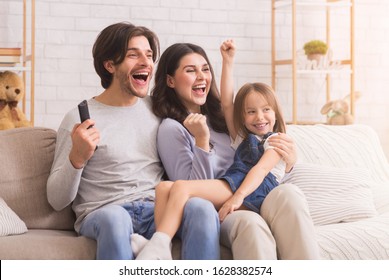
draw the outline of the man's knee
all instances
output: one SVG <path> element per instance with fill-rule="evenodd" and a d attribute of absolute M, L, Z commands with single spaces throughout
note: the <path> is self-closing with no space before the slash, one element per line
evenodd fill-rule
<path fill-rule="evenodd" d="M 131 217 L 127 211 L 121 206 L 117 205 L 109 205 L 96 210 L 93 219 L 100 225 L 98 226 L 103 227 L 106 229 L 118 230 L 125 227 L 126 229 L 130 226 L 132 226 L 132 221 Z"/>

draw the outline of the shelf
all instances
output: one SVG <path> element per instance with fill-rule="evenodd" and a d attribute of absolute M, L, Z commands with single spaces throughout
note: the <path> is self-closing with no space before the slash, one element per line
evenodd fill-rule
<path fill-rule="evenodd" d="M 319 8 L 326 7 L 333 8 L 338 7 L 342 8 L 346 7 L 350 7 L 353 5 L 347 0 L 333 0 L 327 1 L 324 0 L 320 1 L 296 1 L 295 5 L 298 7 L 306 7 Z M 275 8 L 277 9 L 284 8 L 288 8 L 292 6 L 293 4 L 293 0 L 276 0 L 275 3 Z"/>
<path fill-rule="evenodd" d="M 313 76 L 324 75 L 326 82 L 326 101 L 331 101 L 331 77 L 337 74 L 346 74 L 350 76 L 350 110 L 352 115 L 355 115 L 354 105 L 355 101 L 355 91 L 354 87 L 355 81 L 354 50 L 354 0 L 323 0 L 319 1 L 297 0 L 272 0 L 271 4 L 272 48 L 272 86 L 276 91 L 276 78 L 280 73 L 284 73 L 288 70 L 291 76 L 292 88 L 292 123 L 298 124 L 298 117 L 297 98 L 298 92 L 297 88 L 298 84 L 298 75 L 309 75 Z M 330 29 L 331 12 L 332 8 L 338 8 L 349 9 L 350 31 L 350 57 L 346 59 L 335 61 L 332 58 L 332 53 L 328 54 L 323 64 L 316 65 L 312 64 L 308 61 L 301 60 L 301 55 L 297 48 L 297 26 L 296 13 L 301 12 L 308 15 L 313 10 L 325 13 L 325 25 L 326 29 L 325 40 L 329 47 L 331 35 Z M 292 33 L 290 58 L 282 59 L 277 59 L 276 54 L 276 38 L 275 34 L 276 24 L 276 11 L 286 12 L 291 14 L 291 33 Z M 312 9 L 304 9 L 308 7 Z M 279 71 L 280 67 L 283 71 Z M 316 77 L 319 79 L 324 77 Z M 291 69 L 286 66 L 291 66 Z M 279 78 L 285 78 L 284 76 Z M 335 68 L 342 67 L 339 69 Z"/>
<path fill-rule="evenodd" d="M 35 87 L 35 0 L 23 0 L 23 14 L 22 18 L 23 24 L 23 30 L 21 52 L 21 61 L 13 66 L 0 66 L 0 71 L 5 71 L 22 72 L 22 77 L 23 81 L 26 91 L 24 97 L 22 101 L 22 110 L 25 115 L 26 113 L 26 100 L 29 93 L 30 101 L 30 116 L 29 120 L 33 126 L 34 125 Z M 29 86 L 29 92 L 26 87 L 27 82 L 27 73 L 30 73 L 29 78 L 30 81 Z M 27 26 L 29 27 L 30 37 L 28 43 L 27 36 L 28 30 Z M 27 20 L 28 16 L 30 17 L 30 21 Z M 28 50 L 27 45 L 30 49 Z"/>

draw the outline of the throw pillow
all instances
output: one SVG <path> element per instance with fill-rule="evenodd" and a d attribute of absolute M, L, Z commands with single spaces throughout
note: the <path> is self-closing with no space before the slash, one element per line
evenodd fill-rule
<path fill-rule="evenodd" d="M 21 234 L 27 232 L 27 228 L 25 224 L 17 215 L 17 214 L 12 211 L 8 206 L 4 200 L 0 197 L 0 236 L 4 236 L 16 234 Z"/>
<path fill-rule="evenodd" d="M 308 203 L 311 216 L 315 225 L 321 225 L 332 224 L 342 222 L 351 222 L 375 216 L 377 214 L 370 185 L 370 175 L 368 171 L 363 169 L 340 168 L 318 165 L 309 163 L 298 163 L 283 183 L 291 183 L 299 187 L 305 195 Z"/>

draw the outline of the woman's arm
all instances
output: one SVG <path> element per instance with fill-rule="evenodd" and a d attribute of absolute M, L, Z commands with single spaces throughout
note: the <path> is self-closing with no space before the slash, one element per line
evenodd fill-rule
<path fill-rule="evenodd" d="M 164 119 L 159 127 L 157 141 L 159 155 L 169 179 L 173 181 L 180 180 L 208 179 L 215 177 L 212 164 L 212 160 L 215 155 L 214 152 L 208 152 L 196 146 L 194 138 L 179 122 L 171 119 Z"/>
<path fill-rule="evenodd" d="M 232 197 L 227 201 L 224 204 L 219 211 L 219 217 L 221 221 L 230 213 L 238 209 L 243 203 L 244 198 L 245 198 L 257 189 L 258 187 L 263 181 L 266 176 L 276 165 L 281 159 L 281 157 L 274 149 L 270 148 L 265 150 L 264 154 L 255 166 L 253 166 L 246 176 L 242 183 Z"/>
<path fill-rule="evenodd" d="M 222 43 L 220 49 L 223 60 L 222 63 L 221 82 L 220 87 L 221 99 L 221 103 L 224 113 L 226 121 L 230 136 L 234 141 L 237 134 L 233 122 L 233 100 L 234 96 L 233 79 L 233 67 L 235 51 L 235 45 L 233 40 L 227 40 Z"/>

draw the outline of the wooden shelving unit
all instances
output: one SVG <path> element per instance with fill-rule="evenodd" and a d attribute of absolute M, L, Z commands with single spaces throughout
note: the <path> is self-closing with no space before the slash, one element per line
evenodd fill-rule
<path fill-rule="evenodd" d="M 335 71 L 343 71 L 341 70 L 299 70 L 297 66 L 297 21 L 296 19 L 298 10 L 306 7 L 316 10 L 323 10 L 326 14 L 326 20 L 325 24 L 326 28 L 326 42 L 330 49 L 331 46 L 331 29 L 330 25 L 331 19 L 331 10 L 334 8 L 342 8 L 349 9 L 350 31 L 350 57 L 340 61 L 341 65 L 346 65 L 349 67 L 350 79 L 350 113 L 355 116 L 355 90 L 354 86 L 355 82 L 354 49 L 354 0 L 324 0 L 320 1 L 300 0 L 272 0 L 271 5 L 272 49 L 272 85 L 275 90 L 276 88 L 277 68 L 288 65 L 291 66 L 292 82 L 292 118 L 291 123 L 296 124 L 300 123 L 298 117 L 298 108 L 297 104 L 298 90 L 298 74 L 304 74 L 308 75 L 313 74 L 325 74 L 326 78 L 326 101 L 331 101 L 331 75 Z M 276 57 L 277 50 L 276 45 L 276 20 L 277 12 L 281 10 L 290 12 L 291 18 L 292 35 L 291 46 L 291 58 L 281 60 Z"/>
<path fill-rule="evenodd" d="M 29 93 L 30 100 L 30 122 L 34 125 L 35 91 L 35 0 L 23 0 L 23 26 L 22 47 L 22 58 L 21 63 L 19 63 L 14 66 L 0 66 L 0 71 L 5 71 L 7 70 L 15 72 L 22 72 L 22 76 L 25 88 L 27 89 L 27 72 L 31 73 L 30 74 L 29 92 L 27 90 L 22 103 L 22 109 L 25 114 L 26 112 L 26 99 Z M 28 21 L 28 14 L 30 17 L 30 21 Z M 27 37 L 29 31 L 30 38 Z M 29 45 L 29 51 L 27 50 Z"/>

